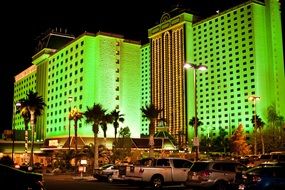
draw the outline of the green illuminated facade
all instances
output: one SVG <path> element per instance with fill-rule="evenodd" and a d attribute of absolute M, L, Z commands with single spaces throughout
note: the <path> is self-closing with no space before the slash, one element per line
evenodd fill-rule
<path fill-rule="evenodd" d="M 141 102 L 142 106 L 149 105 L 151 102 L 150 98 L 151 88 L 151 82 L 150 78 L 151 74 L 150 62 L 151 62 L 150 48 L 149 44 L 145 44 L 147 45 L 142 46 L 141 51 L 141 81 L 142 79 L 141 86 Z M 141 134 L 147 135 L 148 133 L 149 135 L 149 122 L 147 118 L 143 118 L 142 116 L 141 121 Z"/>
<path fill-rule="evenodd" d="M 193 127 L 187 127 L 189 121 L 194 115 L 194 71 L 183 69 L 184 63 L 202 64 L 208 66 L 208 71 L 196 71 L 197 102 L 198 118 L 204 123 L 199 128 L 198 136 L 205 136 L 218 137 L 220 128 L 225 128 L 230 135 L 241 122 L 249 135 L 253 130 L 251 120 L 254 113 L 254 103 L 248 100 L 250 95 L 256 95 L 261 97 L 261 101 L 255 102 L 257 114 L 265 121 L 266 108 L 274 103 L 279 114 L 285 117 L 285 89 L 284 64 L 280 10 L 278 2 L 274 0 L 265 0 L 265 4 L 258 1 L 250 1 L 203 20 L 198 21 L 195 15 L 188 13 L 184 13 L 173 16 L 167 13 L 162 16 L 160 24 L 148 30 L 149 43 L 142 46 L 137 42 L 126 40 L 122 36 L 100 32 L 96 34 L 85 33 L 59 48 L 43 48 L 33 58 L 33 65 L 15 77 L 14 102 L 24 97 L 29 90 L 37 91 L 44 99 L 47 105 L 43 116 L 37 121 L 36 134 L 36 140 L 43 140 L 47 138 L 68 137 L 68 108 L 77 107 L 84 113 L 87 106 L 91 107 L 94 103 L 99 103 L 109 111 L 117 109 L 124 114 L 125 121 L 123 125 L 130 127 L 132 137 L 138 137 L 142 134 L 148 134 L 149 121 L 141 117 L 141 107 L 152 103 L 163 110 L 159 117 L 165 119 L 169 132 L 182 142 L 186 141 L 185 137 L 187 132 L 189 141 L 193 138 Z M 78 124 L 78 135 L 82 137 L 93 137 L 92 127 L 82 119 Z M 14 120 L 16 129 L 24 129 L 23 119 L 17 114 Z M 107 134 L 108 138 L 114 136 L 114 127 L 109 124 Z M 104 135 L 99 129 L 99 138 Z M 72 97 L 72 102 L 68 101 L 68 97 Z M 75 134 L 72 126 L 71 135 Z"/>
<path fill-rule="evenodd" d="M 194 133 L 192 126 L 187 129 L 187 124 L 194 115 L 194 69 L 187 70 L 183 68 L 184 63 L 204 64 L 208 67 L 207 71 L 196 71 L 197 103 L 197 116 L 203 123 L 198 132 L 199 136 L 219 137 L 219 128 L 225 128 L 230 135 L 241 122 L 249 135 L 253 130 L 251 119 L 254 114 L 254 104 L 248 100 L 250 95 L 260 96 L 261 100 L 255 104 L 257 113 L 265 122 L 266 107 L 274 103 L 279 114 L 285 116 L 285 93 L 284 66 L 280 9 L 278 1 L 266 0 L 265 4 L 257 1 L 250 1 L 218 14 L 204 20 L 196 21 L 195 15 L 184 13 L 174 17 L 166 13 L 162 16 L 160 24 L 148 30 L 148 35 L 150 39 L 152 58 L 151 56 L 152 71 L 151 101 L 159 108 L 163 110 L 159 118 L 165 118 L 170 131 L 177 139 L 187 132 L 190 141 L 193 137 Z"/>
<path fill-rule="evenodd" d="M 33 70 L 30 72 L 21 73 L 22 77 L 16 75 L 15 90 L 15 101 L 24 98 L 29 89 L 39 92 L 47 105 L 44 112 L 44 116 L 39 118 L 36 129 L 36 140 L 42 140 L 46 138 L 68 137 L 68 117 L 69 109 L 74 107 L 79 108 L 82 112 L 86 111 L 86 107 L 92 107 L 94 103 L 99 103 L 110 112 L 115 109 L 120 110 L 125 116 L 124 126 L 129 126 L 133 137 L 139 137 L 140 133 L 140 112 L 141 102 L 136 100 L 141 100 L 141 80 L 140 51 L 141 45 L 137 42 L 124 39 L 123 36 L 99 32 L 96 35 L 88 33 L 83 34 L 60 49 L 56 49 L 44 48 L 33 56 Z M 86 124 L 83 118 L 78 124 L 78 135 L 82 137 L 93 137 L 92 126 Z M 15 118 L 16 128 L 24 129 L 23 119 L 18 116 Z M 108 127 L 107 136 L 114 137 L 114 129 L 111 123 Z M 103 137 L 103 132 L 99 129 L 99 136 Z M 71 135 L 74 135 L 73 127 L 71 127 Z M 72 97 L 72 102 L 68 101 L 68 97 Z M 73 120 L 70 125 L 73 126 Z"/>

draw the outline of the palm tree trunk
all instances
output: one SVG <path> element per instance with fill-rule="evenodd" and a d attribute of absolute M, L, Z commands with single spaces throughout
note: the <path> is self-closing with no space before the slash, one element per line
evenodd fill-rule
<path fill-rule="evenodd" d="M 98 152 L 99 154 L 98 146 L 97 137 L 97 133 L 94 133 L 94 169 L 98 169 L 99 168 L 98 159 Z"/>
<path fill-rule="evenodd" d="M 150 135 L 149 139 L 150 137 L 149 142 L 150 148 L 149 153 L 149 157 L 154 157 L 154 134 L 150 134 Z"/>
<path fill-rule="evenodd" d="M 117 137 L 116 139 L 117 135 L 117 127 L 115 125 L 114 129 L 115 127 L 115 143 L 116 141 Z"/>
<path fill-rule="evenodd" d="M 150 123 L 149 138 L 149 143 L 150 147 L 149 152 L 149 157 L 154 157 L 154 136 L 155 130 L 154 125 L 154 121 L 151 121 Z"/>
<path fill-rule="evenodd" d="M 264 140 L 262 132 L 262 130 L 260 127 L 260 136 L 262 148 L 262 154 L 265 154 L 265 149 Z"/>
<path fill-rule="evenodd" d="M 75 138 L 74 142 L 75 140 L 75 152 L 77 155 L 77 142 L 78 144 L 77 137 L 77 121 L 75 121 L 74 128 Z"/>
<path fill-rule="evenodd" d="M 78 157 L 77 146 L 78 141 L 77 140 L 77 122 L 78 121 L 74 120 L 74 131 L 75 139 L 74 137 L 75 149 L 75 167 L 77 168 Z"/>
<path fill-rule="evenodd" d="M 24 147 L 25 145 L 24 153 L 25 151 L 25 156 L 24 160 L 27 165 L 28 159 L 27 160 L 28 152 L 28 129 L 26 129 L 25 132 L 25 143 Z"/>
<path fill-rule="evenodd" d="M 30 125 L 31 123 L 31 131 L 32 135 L 31 148 L 30 162 L 30 166 L 33 166 L 34 162 L 33 164 L 34 161 L 33 159 L 34 151 L 34 131 L 35 125 L 34 120 L 35 122 L 35 116 L 34 111 L 31 110 L 30 112 L 31 116 Z"/>
<path fill-rule="evenodd" d="M 254 131 L 254 155 L 257 155 L 257 131 L 255 126 Z"/>

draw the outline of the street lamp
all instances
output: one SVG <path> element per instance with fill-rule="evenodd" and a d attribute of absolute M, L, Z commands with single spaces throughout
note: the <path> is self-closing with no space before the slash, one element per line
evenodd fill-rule
<path fill-rule="evenodd" d="M 198 128 L 197 123 L 198 125 L 197 116 L 197 98 L 196 81 L 196 70 L 200 70 L 202 71 L 207 70 L 207 66 L 203 65 L 199 65 L 187 63 L 185 63 L 184 66 L 185 69 L 189 69 L 189 68 L 194 70 L 194 116 L 194 140 L 193 142 L 196 147 L 195 154 L 196 152 L 195 158 L 196 162 L 199 158 L 199 145 L 198 132 Z M 185 132 L 188 133 L 188 131 Z M 188 141 L 188 139 L 185 140 Z"/>
<path fill-rule="evenodd" d="M 69 96 L 68 98 L 69 106 L 68 121 L 69 121 L 68 124 L 69 135 L 68 138 L 68 147 L 70 151 L 70 143 L 71 139 L 70 134 L 71 127 L 70 126 L 70 119 L 71 121 L 70 117 L 71 107 L 71 103 L 73 99 L 73 97 Z"/>
<path fill-rule="evenodd" d="M 16 118 L 17 108 L 21 106 L 21 103 L 19 102 L 15 103 L 14 103 L 13 107 L 14 109 L 13 118 L 14 116 L 13 120 L 12 133 L 12 160 L 14 163 L 14 154 L 15 150 L 14 152 L 15 146 L 15 127 L 16 123 L 15 122 Z"/>
<path fill-rule="evenodd" d="M 253 102 L 254 108 L 254 155 L 258 154 L 257 153 L 257 136 L 256 132 L 257 128 L 257 122 L 256 107 L 256 101 L 260 100 L 260 96 L 252 95 L 248 97 L 248 99 Z"/>

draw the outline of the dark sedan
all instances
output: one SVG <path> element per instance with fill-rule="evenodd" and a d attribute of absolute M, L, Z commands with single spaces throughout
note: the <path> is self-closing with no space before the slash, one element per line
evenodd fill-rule
<path fill-rule="evenodd" d="M 281 190 L 285 189 L 285 167 L 283 166 L 258 166 L 248 170 L 244 173 L 242 174 L 242 178 L 241 183 L 239 186 L 239 190 Z"/>
<path fill-rule="evenodd" d="M 24 171 L 5 165 L 0 164 L 0 187 L 6 187 L 6 189 L 19 190 L 45 190 L 45 187 L 43 182 L 43 178 L 42 174 L 32 172 L 28 172 Z"/>

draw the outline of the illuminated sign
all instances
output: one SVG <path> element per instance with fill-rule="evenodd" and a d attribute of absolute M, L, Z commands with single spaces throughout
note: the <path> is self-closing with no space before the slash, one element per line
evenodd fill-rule
<path fill-rule="evenodd" d="M 49 140 L 49 144 L 47 145 L 52 146 L 56 146 L 57 148 L 58 144 L 58 140 Z"/>

